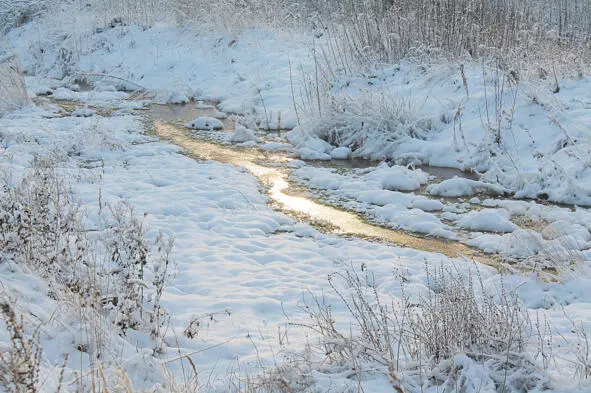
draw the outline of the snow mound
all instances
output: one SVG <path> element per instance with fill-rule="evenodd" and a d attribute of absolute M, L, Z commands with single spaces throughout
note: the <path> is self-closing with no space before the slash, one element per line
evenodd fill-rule
<path fill-rule="evenodd" d="M 207 117 L 199 117 L 189 123 L 185 124 L 185 127 L 198 130 L 222 130 L 223 126 L 222 122 L 215 118 L 211 117 Z"/>
<path fill-rule="evenodd" d="M 210 109 L 214 108 L 214 106 L 209 104 L 207 104 L 202 101 L 197 101 L 196 105 L 194 106 L 198 109 Z"/>
<path fill-rule="evenodd" d="M 304 160 L 330 160 L 332 157 L 328 154 L 314 149 L 308 148 L 300 148 L 298 151 L 301 159 Z"/>
<path fill-rule="evenodd" d="M 77 117 L 90 117 L 96 114 L 96 111 L 88 108 L 86 107 L 82 108 L 77 108 L 72 112 L 72 116 Z"/>
<path fill-rule="evenodd" d="M 468 245 L 479 248 L 488 253 L 498 253 L 504 257 L 517 258 L 519 259 L 528 257 L 536 254 L 543 250 L 543 240 L 537 232 L 529 229 L 518 229 L 511 233 L 502 235 L 492 234 L 485 234 L 479 235 L 469 241 Z"/>
<path fill-rule="evenodd" d="M 261 146 L 261 149 L 265 151 L 276 152 L 292 152 L 294 147 L 290 144 L 283 143 L 277 142 L 268 142 Z"/>
<path fill-rule="evenodd" d="M 258 143 L 262 142 L 262 139 L 256 136 L 253 130 L 247 128 L 237 123 L 236 124 L 236 129 L 234 133 L 229 137 L 229 141 L 233 143 L 255 142 Z M 218 120 L 214 119 L 214 120 L 221 124 Z"/>
<path fill-rule="evenodd" d="M 168 96 L 166 100 L 166 103 L 171 104 L 185 104 L 189 102 L 190 101 L 186 94 L 176 91 L 172 91 Z"/>
<path fill-rule="evenodd" d="M 219 119 L 225 119 L 227 118 L 227 114 L 225 113 L 226 112 L 216 111 L 213 116 L 214 118 Z"/>
<path fill-rule="evenodd" d="M 391 203 L 375 209 L 375 216 L 379 219 L 387 222 L 394 228 L 402 229 L 434 236 L 455 240 L 457 237 L 455 233 L 449 230 L 449 227 L 441 222 L 436 216 L 419 209 L 407 209 L 406 206 L 396 203 Z"/>
<path fill-rule="evenodd" d="M 434 200 L 425 198 L 417 198 L 411 201 L 409 208 L 410 207 L 418 209 L 425 211 L 439 211 L 444 208 L 444 204 L 438 200 Z"/>
<path fill-rule="evenodd" d="M 413 191 L 418 189 L 429 180 L 429 175 L 421 170 L 420 169 L 416 170 L 409 169 L 403 166 L 395 165 L 391 167 L 384 163 L 385 164 L 379 165 L 373 172 L 369 173 L 367 178 L 379 180 L 380 184 L 383 189 L 397 191 Z"/>
<path fill-rule="evenodd" d="M 509 212 L 504 209 L 485 209 L 478 211 L 472 211 L 466 214 L 457 221 L 457 225 L 462 228 L 478 231 L 495 232 L 503 233 L 512 232 L 520 228 L 509 220 L 510 216 Z"/>
<path fill-rule="evenodd" d="M 509 190 L 501 186 L 485 182 L 456 177 L 443 181 L 441 183 L 429 185 L 427 189 L 428 194 L 449 197 L 469 196 L 478 193 L 484 193 L 500 195 L 510 194 Z"/>
<path fill-rule="evenodd" d="M 292 131 L 288 132 L 286 136 L 289 142 L 295 146 L 302 160 L 329 160 L 332 158 L 330 154 L 335 148 L 327 142 L 307 132 L 301 127 L 295 127 Z"/>
<path fill-rule="evenodd" d="M 52 98 L 56 100 L 74 100 L 77 98 L 74 94 L 75 92 L 71 90 L 64 87 L 59 87 L 51 94 Z"/>
<path fill-rule="evenodd" d="M 333 159 L 348 159 L 351 155 L 351 151 L 352 150 L 347 147 L 339 147 L 332 150 L 330 154 Z"/>
<path fill-rule="evenodd" d="M 577 224 L 574 224 L 564 220 L 558 220 L 546 226 L 541 232 L 542 238 L 546 240 L 555 240 L 560 238 L 564 236 L 568 236 L 573 238 L 578 242 L 583 243 L 587 242 L 591 239 L 591 235 L 587 229 L 581 225 Z"/>

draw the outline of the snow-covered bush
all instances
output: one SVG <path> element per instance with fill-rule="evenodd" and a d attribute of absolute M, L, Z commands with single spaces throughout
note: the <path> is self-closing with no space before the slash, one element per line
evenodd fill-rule
<path fill-rule="evenodd" d="M 13 56 L 3 59 L 0 56 L 0 117 L 11 111 L 19 108 L 29 103 L 29 98 L 27 92 L 22 68 L 19 61 L 15 56 Z"/>
<path fill-rule="evenodd" d="M 136 217 L 132 207 L 125 203 L 120 203 L 110 208 L 113 221 L 107 234 L 106 245 L 110 258 L 110 262 L 114 268 L 111 273 L 118 282 L 113 289 L 118 292 L 113 294 L 113 302 L 117 308 L 117 318 L 115 322 L 124 331 L 130 328 L 135 329 L 139 327 L 142 319 L 143 305 L 143 291 L 148 285 L 144 280 L 146 267 L 148 260 L 149 246 L 145 238 L 145 232 L 143 221 Z"/>
<path fill-rule="evenodd" d="M 56 1 L 52 0 L 0 0 L 0 33 L 7 31 L 11 28 L 25 23 L 42 12 L 48 9 Z"/>
<path fill-rule="evenodd" d="M 504 287 L 500 288 L 500 293 L 497 300 L 484 287 L 478 276 L 469 276 L 466 284 L 465 278 L 449 269 L 440 268 L 434 272 L 427 271 L 428 286 L 429 290 L 427 296 L 419 301 L 420 311 L 409 320 L 410 328 L 426 356 L 436 362 L 451 358 L 454 354 L 462 352 L 479 356 L 496 356 L 507 352 L 516 353 L 523 353 L 527 343 L 526 334 L 531 327 L 526 309 L 521 306 L 515 294 L 506 293 Z M 477 295 L 476 287 L 480 289 L 481 295 Z"/>
<path fill-rule="evenodd" d="M 30 169 L 17 184 L 12 184 L 9 174 L 3 177 L 0 190 L 0 258 L 9 258 L 32 268 L 41 276 L 46 279 L 56 293 L 62 293 L 64 298 L 74 296 L 80 307 L 92 310 L 102 309 L 124 334 L 128 328 L 145 331 L 156 341 L 156 349 L 161 348 L 162 328 L 167 321 L 167 313 L 160 303 L 164 288 L 176 271 L 171 256 L 173 240 L 159 233 L 154 243 L 148 241 L 143 220 L 137 217 L 129 204 L 121 203 L 100 211 L 104 227 L 94 229 L 98 236 L 88 239 L 88 223 L 83 216 L 79 205 L 75 203 L 66 183 L 59 172 L 58 165 L 65 155 L 55 152 L 45 156 L 35 158 Z"/>
<path fill-rule="evenodd" d="M 536 351 L 535 343 L 531 341 L 534 331 L 526 309 L 522 307 L 516 295 L 508 292 L 501 286 L 494 295 L 485 286 L 477 273 L 465 277 L 451 268 L 441 268 L 434 270 L 427 269 L 427 295 L 412 299 L 405 294 L 404 278 L 401 281 L 403 295 L 400 300 L 388 301 L 379 291 L 372 275 L 366 272 L 359 274 L 351 268 L 342 273 L 334 273 L 329 279 L 331 286 L 353 318 L 354 324 L 343 328 L 333 315 L 332 306 L 315 297 L 313 304 L 304 307 L 310 318 L 309 327 L 320 335 L 321 351 L 332 365 L 345 365 L 359 373 L 363 373 L 365 369 L 378 369 L 389 376 L 393 385 L 402 391 L 407 383 L 421 389 L 438 388 L 447 391 L 523 392 L 536 388 L 547 388 L 549 381 L 542 369 L 534 363 L 529 354 Z M 404 384 L 398 373 L 406 375 Z"/>
<path fill-rule="evenodd" d="M 321 111 L 312 111 L 312 120 L 303 123 L 288 135 L 288 139 L 298 147 L 305 147 L 309 137 L 322 139 L 334 146 L 351 148 L 353 156 L 377 159 L 389 158 L 398 144 L 408 139 L 417 139 L 424 140 L 437 130 L 437 122 L 433 119 L 419 117 L 409 102 L 399 101 L 385 97 L 375 97 L 371 95 L 365 95 L 358 97 L 353 97 L 343 94 L 328 99 L 329 103 L 321 106 Z"/>
<path fill-rule="evenodd" d="M 171 255 L 174 244 L 173 239 L 159 232 L 153 244 L 146 239 L 146 230 L 143 220 L 146 214 L 141 218 L 135 215 L 133 207 L 124 201 L 114 206 L 110 206 L 111 222 L 105 232 L 103 242 L 109 259 L 111 282 L 110 288 L 105 288 L 105 295 L 109 302 L 109 306 L 114 312 L 114 323 L 121 328 L 123 334 L 128 329 L 148 331 L 156 343 L 156 351 L 161 349 L 162 328 L 167 321 L 167 312 L 161 304 L 161 298 L 165 287 L 175 273 L 175 267 Z M 151 281 L 148 274 L 152 276 Z"/>
<path fill-rule="evenodd" d="M 83 280 L 77 265 L 87 257 L 87 240 L 81 225 L 78 207 L 74 204 L 65 184 L 57 172 L 57 164 L 63 157 L 58 153 L 52 153 L 46 156 L 38 156 L 34 158 L 31 168 L 18 184 L 12 185 L 9 178 L 3 178 L 0 202 L 0 239 L 4 252 L 17 253 L 22 262 L 34 268 L 43 276 L 52 278 L 52 282 L 81 290 Z"/>

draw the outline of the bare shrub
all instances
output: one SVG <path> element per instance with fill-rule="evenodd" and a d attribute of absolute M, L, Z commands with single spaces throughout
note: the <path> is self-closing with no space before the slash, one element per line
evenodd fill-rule
<path fill-rule="evenodd" d="M 266 366 L 253 375 L 249 374 L 243 375 L 237 374 L 233 374 L 228 377 L 228 391 L 239 393 L 289 393 L 311 391 L 310 389 L 314 384 L 315 380 L 310 374 L 311 368 L 299 362 L 297 363 L 287 362 L 283 364 Z"/>
<path fill-rule="evenodd" d="M 477 357 L 482 356 L 496 356 L 508 353 L 524 353 L 531 327 L 527 310 L 521 306 L 516 294 L 508 293 L 502 285 L 497 300 L 484 286 L 479 276 L 468 276 L 468 283 L 464 282 L 465 277 L 452 270 L 441 267 L 433 272 L 427 269 L 427 285 L 429 289 L 427 296 L 419 301 L 417 312 L 413 313 L 409 321 L 409 326 L 426 357 L 437 363 L 444 359 L 449 359 L 455 354 L 461 352 Z M 477 286 L 481 295 L 476 294 Z"/>
<path fill-rule="evenodd" d="M 351 71 L 355 65 L 371 65 L 395 62 L 403 58 L 443 56 L 455 58 L 468 56 L 476 60 L 501 54 L 504 70 L 528 68 L 532 75 L 542 69 L 546 73 L 554 67 L 579 72 L 573 68 L 584 66 L 584 61 L 591 53 L 591 1 L 565 0 L 558 2 L 551 0 L 532 1 L 522 0 L 496 1 L 472 0 L 417 1 L 411 0 L 369 0 L 323 1 L 312 0 L 267 2 L 262 0 L 215 0 L 204 2 L 196 0 L 170 0 L 168 6 L 180 23 L 198 20 L 216 24 L 227 28 L 265 26 L 283 30 L 312 29 L 318 38 L 325 37 L 325 47 L 316 49 L 329 59 L 333 70 Z"/>
<path fill-rule="evenodd" d="M 64 156 L 55 152 L 45 156 L 35 157 L 31 168 L 17 184 L 13 186 L 9 174 L 2 179 L 0 185 L 0 254 L 31 267 L 42 277 L 46 278 L 55 291 L 64 293 L 68 299 L 73 295 L 81 308 L 90 307 L 89 314 L 90 319 L 97 308 L 108 311 L 114 323 L 124 332 L 128 329 L 147 330 L 155 340 L 161 340 L 162 328 L 167 321 L 167 314 L 160 301 L 165 287 L 175 273 L 175 266 L 171 256 L 174 243 L 171 238 L 159 233 L 154 243 L 148 241 L 143 220 L 136 216 L 131 204 L 123 202 L 100 211 L 102 227 L 92 230 L 97 233 L 93 241 L 88 238 L 88 229 L 79 205 L 75 203 L 66 183 L 58 170 L 58 165 Z"/>
<path fill-rule="evenodd" d="M 0 229 L 4 250 L 18 253 L 23 262 L 37 270 L 42 276 L 54 278 L 59 284 L 74 288 L 81 285 L 77 264 L 84 263 L 85 253 L 88 247 L 85 233 L 82 227 L 78 206 L 74 203 L 65 183 L 57 172 L 57 165 L 63 158 L 59 153 L 54 152 L 44 156 L 35 156 L 31 168 L 17 185 L 11 185 L 7 177 L 2 179 L 2 197 L 0 203 Z"/>
<path fill-rule="evenodd" d="M 154 291 L 152 298 L 152 309 L 149 317 L 149 321 L 151 328 L 151 334 L 153 339 L 160 339 L 162 336 L 162 329 L 166 320 L 167 312 L 162 305 L 161 300 L 164 290 L 166 286 L 175 273 L 176 268 L 171 256 L 174 246 L 174 238 L 166 236 L 160 231 L 155 241 L 155 245 L 157 249 L 155 256 L 152 263 L 153 277 L 152 283 Z"/>
<path fill-rule="evenodd" d="M 10 344 L 8 348 L 5 352 L 0 352 L 0 386 L 2 390 L 8 393 L 34 393 L 38 391 L 40 365 L 41 357 L 41 347 L 39 341 L 39 331 L 35 330 L 32 334 L 27 334 L 22 315 L 19 317 L 14 307 L 14 301 L 2 295 L 0 298 L 0 314 L 10 338 Z"/>
<path fill-rule="evenodd" d="M 591 378 L 591 346 L 589 342 L 589 335 L 582 321 L 575 321 L 569 316 L 563 308 L 563 313 L 565 317 L 571 325 L 571 331 L 574 337 L 570 339 L 562 335 L 561 336 L 562 340 L 573 354 L 574 355 L 573 368 L 575 376 L 581 379 L 587 379 Z"/>
<path fill-rule="evenodd" d="M 110 261 L 115 268 L 111 273 L 119 283 L 113 289 L 124 291 L 114 294 L 118 318 L 115 322 L 124 331 L 129 328 L 135 329 L 140 325 L 142 318 L 143 291 L 148 285 L 144 280 L 145 270 L 148 260 L 149 246 L 146 241 L 143 220 L 135 216 L 132 205 L 122 202 L 110 207 L 113 221 L 110 225 L 111 229 L 108 233 L 106 240 L 106 246 L 109 253 Z"/>
<path fill-rule="evenodd" d="M 418 2 L 411 0 L 368 0 L 359 2 L 352 1 L 318 3 L 317 17 L 323 30 L 330 35 L 333 49 L 329 52 L 342 59 L 342 52 L 351 53 L 354 60 L 362 63 L 391 62 L 423 52 L 454 57 L 468 55 L 473 58 L 485 58 L 495 53 L 501 53 L 508 63 L 525 65 L 529 62 L 548 69 L 555 63 L 570 67 L 566 58 L 574 59 L 589 56 L 591 2 L 569 0 L 558 2 L 549 0 L 531 3 L 525 0 L 495 1 L 469 0 L 450 0 L 434 2 Z"/>

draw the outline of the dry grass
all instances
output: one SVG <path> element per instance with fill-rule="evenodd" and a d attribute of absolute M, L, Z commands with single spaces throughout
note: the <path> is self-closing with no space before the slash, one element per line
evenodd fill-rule
<path fill-rule="evenodd" d="M 34 393 L 38 391 L 41 354 L 42 351 L 39 340 L 39 331 L 37 328 L 30 334 L 26 332 L 23 316 L 16 313 L 15 308 L 15 301 L 3 295 L 0 299 L 0 320 L 3 320 L 10 339 L 9 346 L 4 352 L 0 352 L 0 386 L 4 392 L 11 393 Z"/>

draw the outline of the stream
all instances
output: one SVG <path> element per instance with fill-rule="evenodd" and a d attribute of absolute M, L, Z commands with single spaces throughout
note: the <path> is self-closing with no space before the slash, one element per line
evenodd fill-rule
<path fill-rule="evenodd" d="M 403 231 L 390 229 L 368 222 L 355 213 L 324 204 L 311 198 L 294 194 L 288 179 L 289 172 L 285 164 L 292 160 L 286 153 L 270 153 L 261 151 L 257 148 L 238 148 L 196 138 L 191 129 L 184 128 L 183 124 L 199 116 L 211 116 L 215 109 L 199 109 L 192 105 L 153 105 L 145 111 L 153 123 L 153 130 L 155 134 L 183 148 L 191 157 L 201 160 L 212 160 L 222 163 L 230 164 L 246 169 L 263 184 L 274 207 L 300 219 L 306 219 L 324 231 L 340 235 L 388 242 L 400 246 L 431 252 L 438 252 L 450 257 L 464 256 L 491 265 L 498 265 L 498 257 L 485 254 L 460 242 L 417 235 Z M 325 162 L 311 162 L 312 165 L 346 168 L 375 166 L 377 163 L 366 160 L 332 160 Z M 437 176 L 452 177 L 458 174 L 457 170 L 443 168 Z M 227 118 L 224 122 L 224 132 L 233 131 L 233 124 Z"/>

